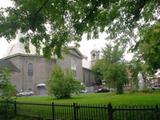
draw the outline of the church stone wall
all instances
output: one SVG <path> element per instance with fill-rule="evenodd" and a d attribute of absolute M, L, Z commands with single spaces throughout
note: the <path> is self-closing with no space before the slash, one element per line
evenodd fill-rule
<path fill-rule="evenodd" d="M 5 59 L 10 61 L 21 71 L 19 72 L 11 73 L 11 81 L 16 87 L 16 88 L 18 91 L 22 89 L 23 81 L 23 76 L 22 78 L 23 74 L 23 71 L 22 73 L 23 67 L 22 61 L 20 57 L 20 56 L 15 57 L 14 55 L 13 57 L 7 58 Z"/>
<path fill-rule="evenodd" d="M 24 90 L 22 91 L 30 90 L 34 91 L 35 94 L 38 94 L 43 93 L 42 88 L 39 88 L 36 86 L 39 84 L 45 84 L 47 79 L 49 78 L 51 71 L 52 70 L 54 65 L 57 64 L 61 66 L 63 70 L 71 69 L 72 63 L 73 65 L 72 61 L 75 61 L 76 69 L 76 79 L 81 81 L 83 80 L 82 65 L 82 58 L 78 56 L 72 54 L 68 54 L 64 56 L 64 59 L 59 60 L 51 59 L 53 60 L 48 60 L 44 58 L 41 56 L 32 55 L 18 54 L 14 54 L 16 55 L 9 56 L 3 59 L 5 59 L 11 61 L 20 71 L 21 72 L 13 73 L 11 75 L 11 81 L 16 87 L 17 91 L 19 91 Z M 33 65 L 33 75 L 29 75 L 28 70 L 28 65 L 31 64 Z M 46 92 L 46 88 L 43 88 L 45 91 Z"/>
<path fill-rule="evenodd" d="M 18 73 L 12 73 L 11 76 L 11 81 L 15 86 L 16 84 L 17 91 L 24 90 L 22 91 L 29 90 L 33 90 L 36 94 L 38 93 L 37 86 L 38 84 L 45 83 L 49 76 L 53 66 L 54 65 L 56 61 L 52 59 L 53 60 L 47 60 L 44 58 L 39 56 L 23 55 L 17 55 L 13 57 L 11 57 L 5 58 L 10 61 L 17 66 L 17 68 L 21 71 Z M 31 76 L 28 75 L 28 65 L 30 62 L 33 66 L 33 75 Z"/>
<path fill-rule="evenodd" d="M 57 59 L 57 64 L 60 65 L 63 70 L 71 69 L 72 63 L 72 61 L 75 61 L 76 67 L 76 79 L 82 81 L 83 81 L 83 77 L 82 66 L 82 58 L 80 58 L 74 55 L 70 54 L 66 55 L 65 54 L 64 59 L 58 60 Z"/>

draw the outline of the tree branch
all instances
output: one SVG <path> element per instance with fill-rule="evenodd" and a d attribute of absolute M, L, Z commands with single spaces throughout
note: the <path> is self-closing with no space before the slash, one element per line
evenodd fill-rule
<path fill-rule="evenodd" d="M 39 8 L 35 14 L 35 16 L 40 12 L 49 1 L 50 0 L 45 0 L 41 7 Z"/>

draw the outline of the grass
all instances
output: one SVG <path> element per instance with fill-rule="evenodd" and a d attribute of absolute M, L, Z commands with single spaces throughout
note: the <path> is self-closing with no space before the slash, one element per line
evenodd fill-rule
<path fill-rule="evenodd" d="M 108 104 L 110 102 L 114 105 L 147 105 L 151 105 L 160 104 L 160 93 L 131 93 L 133 94 L 127 93 L 122 95 L 118 95 L 111 93 L 92 93 L 90 94 L 82 94 L 71 97 L 73 98 L 67 99 L 60 99 L 52 98 L 48 96 L 39 96 L 23 97 L 19 97 L 18 96 L 17 101 L 24 102 L 44 103 L 49 103 L 53 102 L 58 103 L 71 103 L 88 104 Z"/>
<path fill-rule="evenodd" d="M 76 95 L 69 99 L 58 99 L 52 98 L 48 96 L 37 96 L 23 97 L 19 97 L 18 96 L 17 101 L 21 102 L 42 103 L 50 103 L 51 105 L 51 102 L 59 103 L 62 105 L 55 105 L 54 108 L 54 114 L 56 117 L 56 119 L 63 120 L 72 120 L 74 111 L 73 106 L 63 105 L 64 104 L 78 103 L 81 104 L 96 104 L 97 108 L 95 109 L 91 107 L 94 105 L 90 105 L 90 107 L 82 107 L 78 108 L 78 119 L 83 120 L 103 120 L 107 118 L 108 117 L 107 110 L 103 105 L 107 105 L 110 101 L 111 102 L 113 106 L 130 105 L 135 105 L 139 106 L 146 105 L 146 107 L 145 108 L 149 106 L 149 105 L 153 105 L 154 108 L 156 103 L 160 105 L 160 92 L 152 93 L 144 93 L 140 92 L 142 93 L 126 93 L 122 95 L 117 95 L 113 93 L 100 93 L 84 94 Z M 27 115 L 34 117 L 36 116 L 48 119 L 48 118 L 52 118 L 52 106 L 39 105 L 35 104 L 36 105 L 28 104 L 18 104 L 16 105 L 17 111 L 17 115 L 26 115 L 27 120 L 29 120 Z M 158 115 L 160 114 L 153 111 L 134 111 L 128 112 L 130 111 L 118 111 L 113 114 L 114 119 L 118 119 L 120 120 L 121 116 L 123 120 L 129 120 L 127 119 L 134 120 L 140 120 L 137 118 L 142 118 L 140 117 L 145 116 L 147 120 L 151 120 L 151 117 L 155 117 L 156 113 Z M 103 108 L 100 109 L 97 104 L 102 104 Z M 130 117 L 133 116 L 135 117 Z"/>

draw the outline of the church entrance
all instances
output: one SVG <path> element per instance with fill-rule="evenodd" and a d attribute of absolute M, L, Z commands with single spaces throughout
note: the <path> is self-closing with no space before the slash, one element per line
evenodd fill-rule
<path fill-rule="evenodd" d="M 39 95 L 43 95 L 41 96 L 46 95 L 46 91 L 45 87 L 40 87 L 38 88 L 39 94 Z"/>
<path fill-rule="evenodd" d="M 37 87 L 38 91 L 38 95 L 44 96 L 45 94 L 46 96 L 46 91 L 45 84 L 38 84 Z"/>

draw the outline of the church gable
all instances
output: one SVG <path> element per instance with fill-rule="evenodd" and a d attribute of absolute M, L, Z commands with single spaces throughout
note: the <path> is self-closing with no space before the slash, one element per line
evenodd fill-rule
<path fill-rule="evenodd" d="M 68 47 L 69 53 L 82 59 L 83 59 L 84 56 L 82 54 L 78 49 L 74 47 L 70 47 L 69 49 Z"/>

